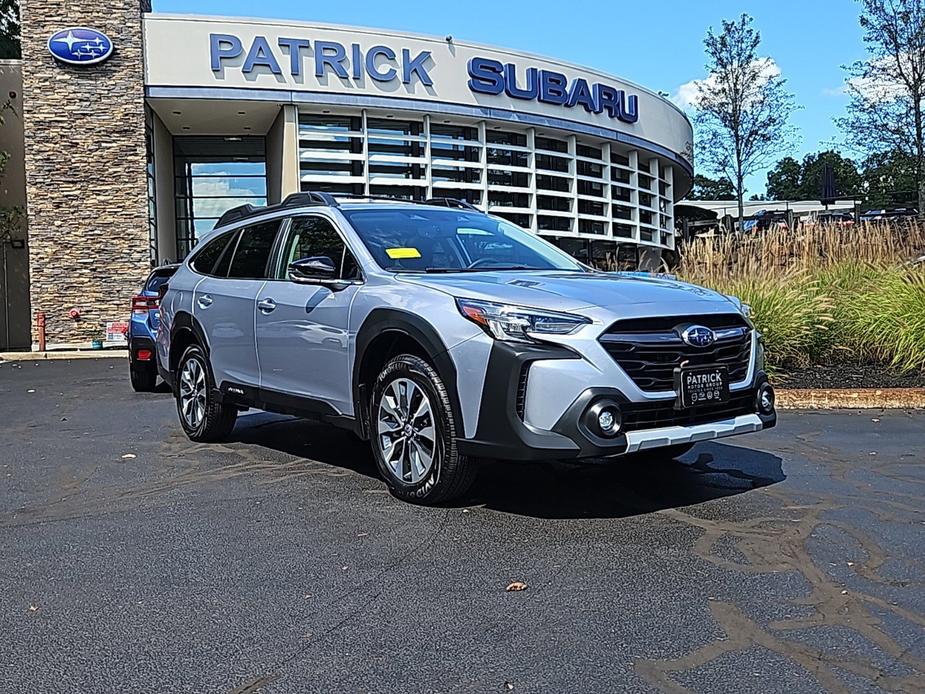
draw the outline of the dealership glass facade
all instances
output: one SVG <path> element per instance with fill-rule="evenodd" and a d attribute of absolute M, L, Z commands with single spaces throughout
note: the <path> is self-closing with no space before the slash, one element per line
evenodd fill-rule
<path fill-rule="evenodd" d="M 178 257 L 184 257 L 203 233 L 213 228 L 218 218 L 228 209 L 244 204 L 259 206 L 267 204 L 265 137 L 251 136 L 199 137 L 191 136 L 173 137 L 177 245 Z"/>
<path fill-rule="evenodd" d="M 411 118 L 376 110 L 310 112 L 303 109 L 298 118 L 300 189 L 358 194 L 383 195 L 419 200 L 437 197 L 459 198 L 544 236 L 674 247 L 673 216 L 673 167 L 653 155 L 611 142 L 547 128 L 521 127 L 505 122 L 444 118 L 423 114 Z"/>

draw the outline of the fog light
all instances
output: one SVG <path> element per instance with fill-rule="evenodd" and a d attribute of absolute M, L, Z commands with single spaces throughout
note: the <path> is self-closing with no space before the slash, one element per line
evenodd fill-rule
<path fill-rule="evenodd" d="M 756 402 L 758 410 L 761 414 L 768 415 L 772 414 L 774 412 L 775 400 L 775 394 L 773 388 L 767 383 L 763 383 L 759 388 L 757 395 Z"/>
<path fill-rule="evenodd" d="M 619 416 L 615 409 L 611 408 L 605 408 L 598 415 L 598 426 L 600 430 L 604 435 L 611 436 L 615 435 L 620 429 L 620 425 Z"/>

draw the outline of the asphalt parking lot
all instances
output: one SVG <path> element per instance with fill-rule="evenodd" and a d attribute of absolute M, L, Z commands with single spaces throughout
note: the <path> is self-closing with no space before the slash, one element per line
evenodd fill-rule
<path fill-rule="evenodd" d="M 925 412 L 784 413 L 777 430 L 696 448 L 680 462 L 589 466 L 498 464 L 484 467 L 471 497 L 449 508 L 420 508 L 392 499 L 376 476 L 366 447 L 336 429 L 261 413 L 243 415 L 228 445 L 194 445 L 181 434 L 170 393 L 133 394 L 123 360 L 0 364 L 0 690 L 40 692 L 327 692 L 923 691 L 925 680 Z M 528 585 L 521 593 L 504 590 L 514 580 Z"/>

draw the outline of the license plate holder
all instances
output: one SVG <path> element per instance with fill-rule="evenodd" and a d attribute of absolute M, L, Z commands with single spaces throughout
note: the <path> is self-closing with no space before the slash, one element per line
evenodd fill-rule
<path fill-rule="evenodd" d="M 709 366 L 681 367 L 674 370 L 675 389 L 677 394 L 675 408 L 680 410 L 727 402 L 730 398 L 728 368 L 724 365 L 707 365 Z"/>

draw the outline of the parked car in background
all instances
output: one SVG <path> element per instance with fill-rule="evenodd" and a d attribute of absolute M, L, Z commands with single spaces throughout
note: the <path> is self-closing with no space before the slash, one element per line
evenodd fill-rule
<path fill-rule="evenodd" d="M 667 459 L 679 456 L 700 441 L 758 431 L 776 424 L 774 392 L 763 369 L 763 345 L 741 301 L 698 286 L 662 278 L 619 276 L 591 270 L 543 239 L 458 200 L 418 202 L 300 192 L 269 208 L 245 206 L 228 211 L 174 275 L 162 300 L 156 351 L 159 371 L 174 390 L 181 427 L 193 441 L 219 441 L 230 435 L 239 411 L 252 408 L 315 418 L 343 427 L 369 442 L 380 473 L 397 497 L 419 503 L 438 503 L 465 493 L 480 458 L 529 461 L 615 457 L 642 452 Z"/>
<path fill-rule="evenodd" d="M 822 212 L 815 216 L 815 223 L 824 226 L 836 226 L 842 228 L 849 228 L 855 225 L 854 217 L 850 213 L 838 212 Z"/>
<path fill-rule="evenodd" d="M 918 210 L 914 208 L 889 208 L 887 209 L 879 209 L 869 210 L 860 216 L 860 221 L 872 223 L 890 223 L 918 217 Z"/>
<path fill-rule="evenodd" d="M 134 390 L 140 392 L 150 392 L 155 390 L 158 373 L 155 358 L 155 346 L 156 334 L 159 323 L 159 305 L 161 288 L 175 273 L 179 265 L 174 264 L 157 267 L 148 276 L 140 292 L 132 298 L 131 313 L 127 335 L 131 383 Z"/>
<path fill-rule="evenodd" d="M 742 232 L 753 232 L 766 231 L 772 229 L 789 229 L 788 217 L 786 212 L 760 210 L 750 218 L 744 220 L 742 227 Z"/>

